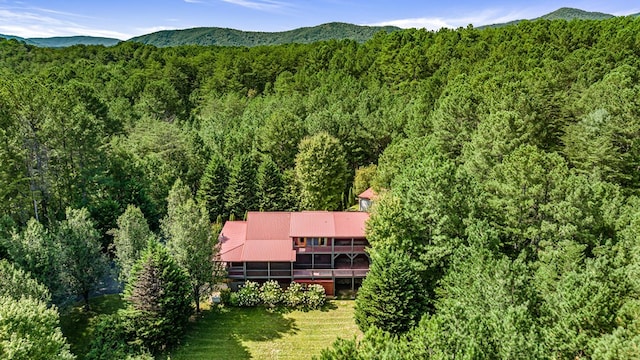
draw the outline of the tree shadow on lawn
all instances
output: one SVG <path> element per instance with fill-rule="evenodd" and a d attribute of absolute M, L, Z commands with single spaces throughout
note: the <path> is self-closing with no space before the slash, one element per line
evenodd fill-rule
<path fill-rule="evenodd" d="M 286 318 L 280 313 L 267 310 L 261 307 L 255 308 L 216 308 L 203 312 L 202 316 L 190 327 L 182 344 L 170 354 L 171 359 L 237 359 L 241 360 L 253 358 L 249 348 L 244 343 L 249 342 L 269 342 L 287 335 L 295 334 L 299 330 L 296 326 L 294 319 Z"/>

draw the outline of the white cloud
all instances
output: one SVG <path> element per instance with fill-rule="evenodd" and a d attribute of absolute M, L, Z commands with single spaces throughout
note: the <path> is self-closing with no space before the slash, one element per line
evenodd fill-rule
<path fill-rule="evenodd" d="M 470 24 L 477 26 L 507 22 L 520 19 L 535 17 L 525 12 L 513 12 L 506 14 L 502 14 L 497 10 L 488 10 L 468 16 L 447 18 L 445 17 L 426 17 L 399 19 L 367 24 L 373 26 L 396 26 L 402 28 L 424 28 L 428 30 L 438 30 L 442 28 L 450 28 L 465 27 Z"/>
<path fill-rule="evenodd" d="M 13 35 L 26 38 L 35 37 L 71 36 L 82 35 L 123 39 L 128 39 L 132 35 L 116 31 L 94 28 L 82 25 L 68 18 L 86 17 L 82 15 L 60 12 L 53 10 L 38 8 L 0 8 L 0 33 L 7 35 Z"/>
<path fill-rule="evenodd" d="M 167 30 L 175 30 L 179 28 L 177 28 L 173 26 L 153 26 L 155 27 L 137 28 L 135 29 L 138 31 L 142 34 L 148 34 L 160 31 Z"/>
<path fill-rule="evenodd" d="M 279 9 L 288 6 L 286 3 L 278 1 L 270 0 L 221 0 L 221 1 L 232 4 L 251 9 L 258 10 L 266 11 Z"/>

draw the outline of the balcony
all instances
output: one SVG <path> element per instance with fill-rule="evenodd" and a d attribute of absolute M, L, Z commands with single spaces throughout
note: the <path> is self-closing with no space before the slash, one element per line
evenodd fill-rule
<path fill-rule="evenodd" d="M 314 254 L 321 253 L 329 254 L 333 252 L 334 253 L 365 253 L 365 245 L 356 245 L 352 246 L 348 246 L 335 246 L 332 251 L 332 246 L 325 246 L 303 247 L 297 247 L 296 249 L 298 253 Z"/>
<path fill-rule="evenodd" d="M 293 272 L 293 278 L 296 279 L 306 278 L 321 279 L 323 278 L 328 279 L 335 277 L 336 278 L 349 278 L 353 277 L 360 278 L 364 278 L 370 269 L 295 269 Z M 291 271 L 287 270 L 271 270 L 270 272 L 267 270 L 246 270 L 246 278 L 251 279 L 264 279 L 269 278 L 273 279 L 284 278 L 291 278 Z M 228 268 L 228 277 L 232 279 L 244 279 L 245 275 L 242 268 Z"/>

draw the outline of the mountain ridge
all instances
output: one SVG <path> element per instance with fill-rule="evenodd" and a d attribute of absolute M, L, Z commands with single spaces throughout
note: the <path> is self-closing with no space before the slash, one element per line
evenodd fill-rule
<path fill-rule="evenodd" d="M 310 27 L 305 27 L 279 32 L 269 32 L 243 31 L 234 29 L 214 27 L 204 27 L 176 30 L 165 30 L 135 37 L 128 40 L 161 47 L 165 46 L 188 45 L 247 46 L 276 45 L 290 43 L 308 43 L 333 39 L 338 40 L 349 39 L 359 42 L 364 42 L 373 36 L 376 32 L 381 31 L 391 32 L 402 29 L 394 26 L 367 26 L 336 22 L 332 22 Z"/>
<path fill-rule="evenodd" d="M 339 22 L 331 22 L 309 27 L 303 27 L 285 31 L 275 32 L 244 31 L 235 29 L 215 27 L 200 27 L 187 29 L 165 30 L 134 37 L 123 41 L 129 41 L 152 45 L 160 47 L 186 45 L 249 46 L 274 45 L 290 43 L 307 43 L 334 39 L 338 40 L 349 39 L 359 42 L 364 42 L 371 38 L 378 31 L 390 32 L 402 29 L 394 26 L 374 26 L 358 25 Z M 113 46 L 124 40 L 112 38 L 85 36 L 76 36 L 41 38 L 25 38 L 18 36 L 0 34 L 0 38 L 12 39 L 41 47 L 64 47 L 78 45 L 94 45 Z M 532 21 L 544 19 L 549 20 L 573 20 L 577 19 L 586 20 L 603 20 L 616 16 L 599 12 L 591 12 L 579 9 L 567 7 L 562 7 L 552 12 L 533 19 L 521 19 L 508 22 L 478 26 L 477 29 L 514 25 L 526 20 Z M 639 17 L 640 13 L 627 15 L 631 17 Z"/>
<path fill-rule="evenodd" d="M 615 17 L 614 15 L 600 12 L 591 12 L 575 8 L 566 7 L 562 7 L 552 12 L 533 19 L 519 19 L 504 23 L 500 23 L 484 25 L 478 27 L 479 29 L 500 27 L 512 25 L 515 25 L 523 21 L 550 20 L 604 20 Z M 638 16 L 639 14 L 628 15 L 631 16 Z"/>

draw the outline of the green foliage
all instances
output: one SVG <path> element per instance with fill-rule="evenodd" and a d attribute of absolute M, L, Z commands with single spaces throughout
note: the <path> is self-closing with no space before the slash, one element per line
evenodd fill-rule
<path fill-rule="evenodd" d="M 125 298 L 128 303 L 125 316 L 132 321 L 136 340 L 153 353 L 163 350 L 176 344 L 182 336 L 189 317 L 193 310 L 190 301 L 191 296 L 188 277 L 182 269 L 169 254 L 164 246 L 154 241 L 150 241 L 141 258 L 133 267 L 130 280 L 125 289 Z"/>
<path fill-rule="evenodd" d="M 298 146 L 304 135 L 305 134 L 302 119 L 289 112 L 275 112 L 265 119 L 265 123 L 261 128 L 258 138 L 260 141 L 259 149 L 264 153 L 270 156 L 280 169 L 284 169 L 291 168 L 294 164 L 295 157 L 298 152 Z"/>
<path fill-rule="evenodd" d="M 224 217 L 225 213 L 225 193 L 228 183 L 228 170 L 224 162 L 219 156 L 214 154 L 211 158 L 200 181 L 200 186 L 196 195 L 198 201 L 207 211 L 211 222 L 215 221 L 219 217 Z"/>
<path fill-rule="evenodd" d="M 110 231 L 114 239 L 113 245 L 115 249 L 115 261 L 119 268 L 119 276 L 120 280 L 126 283 L 128 281 L 133 265 L 140 257 L 149 240 L 154 238 L 153 234 L 150 230 L 144 215 L 140 209 L 133 205 L 129 205 L 123 214 L 117 219 L 118 228 Z"/>
<path fill-rule="evenodd" d="M 227 214 L 236 216 L 234 218 L 242 219 L 246 211 L 254 210 L 258 210 L 258 200 L 256 196 L 256 166 L 250 155 L 243 155 L 234 159 L 234 162 L 229 177 L 229 184 L 225 192 L 226 206 Z"/>
<path fill-rule="evenodd" d="M 336 210 L 340 207 L 348 176 L 347 165 L 343 148 L 339 141 L 327 133 L 320 133 L 314 136 L 306 138 L 301 141 L 295 163 L 296 178 L 300 185 L 301 191 L 301 208 L 309 210 Z"/>
<path fill-rule="evenodd" d="M 377 167 L 374 163 L 370 165 L 358 168 L 355 172 L 353 191 L 354 196 L 359 195 L 373 185 L 373 182 L 376 176 Z"/>
<path fill-rule="evenodd" d="M 379 31 L 390 32 L 399 29 L 392 26 L 379 27 L 375 26 L 364 26 L 342 23 L 328 23 L 312 27 L 308 27 L 276 33 L 262 32 L 248 32 L 225 28 L 205 27 L 175 31 L 167 30 L 132 38 L 128 41 L 138 42 L 157 46 L 200 45 L 235 46 L 247 46 L 245 47 L 296 43 L 310 43 L 332 39 L 350 39 L 360 42 L 366 41 Z"/>
<path fill-rule="evenodd" d="M 101 315 L 97 321 L 93 331 L 93 339 L 91 340 L 90 349 L 84 359 L 95 360 L 106 360 L 116 358 L 124 358 L 128 355 L 136 351 L 133 341 L 135 337 L 135 332 L 132 322 L 128 322 L 121 314 L 116 313 L 111 315 Z"/>
<path fill-rule="evenodd" d="M 38 360 L 61 359 L 76 359 L 71 353 L 69 347 L 59 327 L 59 316 L 56 308 L 48 308 L 45 303 L 35 298 L 27 297 L 19 299 L 4 296 L 0 296 L 0 357 L 7 359 L 33 359 Z"/>
<path fill-rule="evenodd" d="M 193 299 L 196 305 L 196 311 L 200 312 L 200 299 L 207 284 L 211 284 L 214 279 L 214 266 L 213 262 L 215 242 L 211 232 L 211 227 L 208 216 L 203 208 L 196 205 L 187 186 L 178 179 L 169 193 L 168 202 L 168 214 L 162 222 L 162 229 L 166 239 L 167 249 L 177 262 L 186 271 L 192 289 Z"/>
<path fill-rule="evenodd" d="M 365 332 L 373 326 L 394 334 L 399 334 L 407 331 L 417 324 L 421 315 L 425 309 L 425 291 L 418 272 L 409 257 L 404 252 L 396 251 L 381 250 L 373 253 L 369 272 L 363 283 L 356 299 L 356 306 L 355 319 L 361 330 Z"/>
<path fill-rule="evenodd" d="M 62 269 L 64 279 L 69 290 L 83 298 L 87 308 L 89 305 L 89 294 L 96 286 L 98 282 L 107 271 L 107 261 L 99 242 L 99 235 L 86 209 L 74 209 L 68 208 L 66 212 L 66 219 L 58 225 L 57 239 L 62 249 Z"/>
<path fill-rule="evenodd" d="M 274 162 L 269 157 L 265 157 L 258 168 L 257 175 L 257 186 L 259 207 L 260 211 L 281 211 L 285 208 L 283 199 L 284 193 L 284 184 L 281 173 Z"/>
<path fill-rule="evenodd" d="M 56 243 L 54 238 L 42 224 L 34 219 L 30 219 L 22 232 L 14 234 L 8 242 L 8 252 L 15 264 L 25 271 L 31 274 L 37 281 L 46 286 L 56 299 L 65 293 L 60 273 L 63 271 L 60 261 L 61 247 Z"/>
<path fill-rule="evenodd" d="M 0 297 L 4 297 L 11 298 L 17 301 L 24 297 L 29 297 L 40 301 L 47 304 L 51 301 L 51 295 L 47 287 L 41 284 L 28 273 L 4 259 L 0 260 L 0 276 L 3 280 L 0 284 Z"/>

